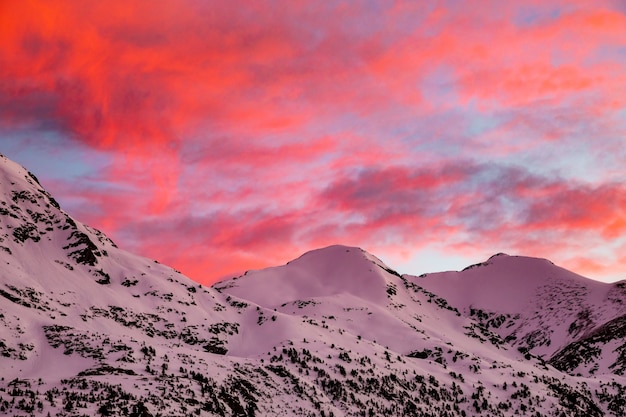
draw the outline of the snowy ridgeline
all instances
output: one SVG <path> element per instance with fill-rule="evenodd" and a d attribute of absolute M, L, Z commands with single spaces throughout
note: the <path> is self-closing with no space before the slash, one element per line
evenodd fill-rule
<path fill-rule="evenodd" d="M 398 274 L 371 254 L 354 247 L 334 246 L 309 252 L 283 266 L 256 271 L 204 288 L 168 267 L 121 250 L 103 234 L 71 218 L 25 169 L 5 158 L 0 160 L 0 415 L 129 416 L 296 416 L 463 416 L 558 415 L 575 416 L 626 415 L 626 341 L 626 285 L 594 282 L 558 267 L 546 260 L 500 254 L 462 271 L 416 276 Z"/>

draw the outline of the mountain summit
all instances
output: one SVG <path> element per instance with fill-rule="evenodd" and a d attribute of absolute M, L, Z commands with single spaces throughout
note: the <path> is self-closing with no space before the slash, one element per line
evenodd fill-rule
<path fill-rule="evenodd" d="M 284 302 L 289 302 L 299 299 L 327 297 L 343 294 L 370 301 L 385 303 L 385 288 L 395 282 L 400 282 L 399 277 L 390 275 L 391 269 L 378 259 L 360 248 L 335 245 L 330 247 L 314 250 L 306 253 L 286 265 L 247 273 L 244 280 L 236 278 L 216 285 L 216 288 L 227 288 L 229 294 L 248 299 L 266 307 L 273 307 Z M 280 291 L 270 290 L 280 287 Z"/>
<path fill-rule="evenodd" d="M 401 275 L 361 248 L 336 245 L 309 252 L 283 266 L 254 271 L 204 288 L 171 268 L 120 249 L 102 233 L 69 216 L 30 172 L 1 156 L 0 169 L 0 414 L 20 416 L 377 416 L 563 415 L 570 416 L 625 415 L 626 323 L 626 283 L 604 284 L 592 281 L 540 259 L 500 254 L 462 271 L 415 276 Z"/>
<path fill-rule="evenodd" d="M 623 337 L 619 332 L 603 337 L 612 341 L 610 349 L 602 343 L 587 341 L 574 352 L 571 347 L 581 344 L 581 339 L 607 325 L 626 319 L 625 291 L 626 282 L 608 284 L 589 279 L 557 266 L 545 259 L 500 254 L 484 262 L 471 266 L 460 272 L 447 272 L 431 274 L 412 279 L 421 286 L 440 295 L 462 310 L 463 314 L 478 321 L 498 334 L 516 348 L 533 353 L 550 362 L 556 367 L 579 374 L 614 373 L 623 374 L 626 369 L 621 351 L 612 346 Z"/>

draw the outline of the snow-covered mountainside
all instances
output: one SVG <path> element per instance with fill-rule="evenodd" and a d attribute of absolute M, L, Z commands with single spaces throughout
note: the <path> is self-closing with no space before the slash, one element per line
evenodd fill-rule
<path fill-rule="evenodd" d="M 196 284 L 171 268 L 121 250 L 102 233 L 68 216 L 27 170 L 1 156 L 0 169 L 0 415 L 119 416 L 462 416 L 557 415 L 576 416 L 625 415 L 626 323 L 626 283 L 603 284 L 584 278 L 539 259 L 499 255 L 463 271 L 420 276 L 400 275 L 372 255 L 358 248 L 338 245 L 311 251 L 283 266 L 248 273 L 207 288 Z"/>
<path fill-rule="evenodd" d="M 460 272 L 446 272 L 406 278 L 443 297 L 458 308 L 464 316 L 471 318 L 498 335 L 520 351 L 540 357 L 558 369 L 573 374 L 588 375 L 613 373 L 622 376 L 626 369 L 626 282 L 608 284 L 588 279 L 559 267 L 544 259 L 496 254 L 485 262 L 471 266 Z"/>

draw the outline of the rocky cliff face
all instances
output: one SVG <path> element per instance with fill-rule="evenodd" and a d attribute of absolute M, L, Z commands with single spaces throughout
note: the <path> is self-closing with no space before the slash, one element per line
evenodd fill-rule
<path fill-rule="evenodd" d="M 361 416 L 580 415 L 624 415 L 624 305 L 626 297 L 623 283 L 601 285 L 539 259 L 501 255 L 464 271 L 421 276 L 400 275 L 371 254 L 355 247 L 335 246 L 312 251 L 283 266 L 256 271 L 205 288 L 168 267 L 121 250 L 104 235 L 67 215 L 29 172 L 3 157 L 0 162 L 0 415 L 251 416 Z"/>

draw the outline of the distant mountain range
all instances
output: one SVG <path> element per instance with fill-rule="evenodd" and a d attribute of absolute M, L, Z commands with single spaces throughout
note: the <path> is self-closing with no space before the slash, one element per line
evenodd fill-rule
<path fill-rule="evenodd" d="M 119 249 L 107 236 L 66 214 L 31 173 L 3 156 L 0 160 L 0 416 L 335 416 L 626 416 L 626 282 L 607 284 L 588 279 L 541 259 L 499 254 L 459 272 L 444 272 L 419 276 L 401 275 L 362 249 L 337 245 L 312 251 L 282 266 L 256 271 L 205 288 L 171 268 Z"/>

